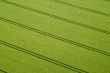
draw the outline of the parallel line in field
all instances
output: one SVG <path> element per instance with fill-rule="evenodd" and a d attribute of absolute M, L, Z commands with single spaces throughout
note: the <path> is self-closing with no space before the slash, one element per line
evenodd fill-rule
<path fill-rule="evenodd" d="M 15 3 L 5 0 L 1 0 L 1 2 L 11 5 L 21 8 L 34 12 L 47 16 L 57 19 L 62 21 L 76 25 L 82 27 L 90 29 L 96 31 L 106 34 L 110 34 L 110 31 L 109 31 L 95 27 L 91 26 L 81 23 L 68 19 L 58 16 L 48 13 L 38 10 L 25 6 Z"/>
<path fill-rule="evenodd" d="M 60 66 L 68 69 L 79 73 L 88 73 L 88 72 L 78 68 L 72 66 L 58 61 L 44 56 L 40 54 L 27 50 L 23 48 L 9 43 L 4 41 L 0 40 L 0 44 L 1 44 L 14 49 L 21 52 L 35 57 L 43 60 L 49 62 L 53 64 L 57 64 L 55 65 Z"/>
<path fill-rule="evenodd" d="M 81 6 L 77 5 L 67 2 L 59 0 L 50 0 L 61 4 L 62 4 L 76 8 L 87 11 L 91 12 L 102 15 L 110 17 L 110 14 L 100 11 L 95 10 Z"/>
<path fill-rule="evenodd" d="M 10 24 L 12 24 L 21 28 L 22 28 L 35 32 L 49 37 L 62 41 L 73 45 L 78 46 L 85 49 L 95 52 L 108 56 L 110 56 L 110 52 L 108 52 L 95 48 L 81 43 L 71 40 L 58 36 L 44 31 L 40 30 L 39 29 L 28 26 L 14 21 L 1 17 L 0 16 L 0 20 L 6 22 Z"/>

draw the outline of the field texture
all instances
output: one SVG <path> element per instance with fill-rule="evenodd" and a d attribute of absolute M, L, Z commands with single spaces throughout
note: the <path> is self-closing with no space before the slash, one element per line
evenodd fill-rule
<path fill-rule="evenodd" d="M 110 73 L 110 0 L 0 0 L 0 73 Z"/>

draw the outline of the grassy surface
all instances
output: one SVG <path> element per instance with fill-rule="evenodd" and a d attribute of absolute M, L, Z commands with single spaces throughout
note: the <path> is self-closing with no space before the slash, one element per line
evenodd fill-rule
<path fill-rule="evenodd" d="M 94 0 L 96 1 L 90 0 L 82 0 L 84 1 L 78 0 L 0 0 L 0 73 L 6 73 L 4 72 L 11 73 L 110 73 L 110 19 L 110 3 L 109 1 L 99 0 Z"/>

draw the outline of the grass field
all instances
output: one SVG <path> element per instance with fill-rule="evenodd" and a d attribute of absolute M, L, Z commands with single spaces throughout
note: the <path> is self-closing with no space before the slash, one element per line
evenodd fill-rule
<path fill-rule="evenodd" d="M 108 0 L 0 0 L 0 73 L 110 73 L 110 1 Z"/>

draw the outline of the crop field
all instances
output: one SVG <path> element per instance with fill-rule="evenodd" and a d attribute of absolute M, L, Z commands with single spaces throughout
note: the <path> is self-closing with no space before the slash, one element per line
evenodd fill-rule
<path fill-rule="evenodd" d="M 110 0 L 0 0 L 0 73 L 110 73 Z"/>

